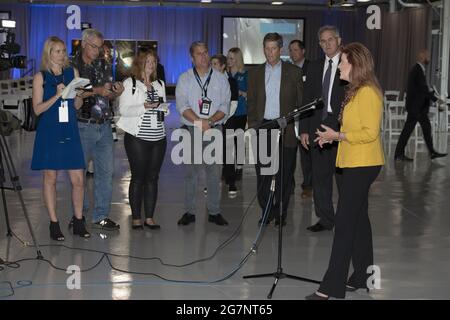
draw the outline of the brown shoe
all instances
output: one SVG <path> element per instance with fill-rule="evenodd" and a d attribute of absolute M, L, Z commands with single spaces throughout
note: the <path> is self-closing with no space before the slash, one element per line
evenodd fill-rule
<path fill-rule="evenodd" d="M 312 189 L 303 189 L 301 196 L 303 199 L 312 197 Z"/>

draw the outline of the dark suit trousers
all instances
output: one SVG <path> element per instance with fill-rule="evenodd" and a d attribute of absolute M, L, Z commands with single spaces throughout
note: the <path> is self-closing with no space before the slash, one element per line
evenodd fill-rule
<path fill-rule="evenodd" d="M 333 197 L 333 176 L 335 176 L 339 192 L 340 179 L 341 175 L 337 174 L 336 164 L 337 146 L 336 142 L 332 145 L 325 145 L 322 149 L 315 143 L 310 146 L 310 151 L 312 163 L 312 175 L 313 197 L 316 215 L 319 219 L 319 223 L 325 227 L 330 229 L 334 227 L 335 216 L 332 195 Z"/>
<path fill-rule="evenodd" d="M 299 142 L 300 156 L 301 166 L 303 177 L 302 189 L 308 188 L 312 188 L 312 165 L 311 152 L 312 151 L 304 149 L 300 143 Z"/>
<path fill-rule="evenodd" d="M 346 283 L 353 287 L 360 288 L 367 288 L 367 280 L 370 276 L 367 272 L 367 268 L 373 264 L 373 252 L 371 227 L 368 212 L 368 199 L 370 187 L 375 180 L 381 170 L 381 166 L 374 166 L 370 167 L 346 168 L 342 170 L 341 192 L 339 198 L 335 226 L 335 231 L 331 255 L 328 269 L 319 288 L 319 292 L 338 298 L 345 298 Z M 350 261 L 352 261 L 354 272 L 351 277 L 347 280 L 349 269 Z"/>
<path fill-rule="evenodd" d="M 296 164 L 296 157 L 297 147 L 284 147 L 283 183 L 283 209 L 282 211 L 283 219 L 286 218 L 288 206 L 289 204 L 293 182 L 292 176 L 294 175 Z M 261 175 L 261 168 L 271 166 L 260 163 L 259 148 L 258 149 L 257 163 L 255 166 L 257 177 L 258 201 L 261 209 L 265 209 L 270 193 L 270 188 L 272 180 L 272 175 Z M 271 210 L 270 215 L 276 218 L 279 214 L 281 196 L 281 171 L 280 165 L 276 174 L 275 193 L 275 198 Z M 271 145 L 270 136 L 268 133 L 266 143 L 269 156 L 278 148 Z M 281 151 L 280 153 L 279 158 L 281 160 Z M 258 136 L 258 146 L 260 137 Z"/>
<path fill-rule="evenodd" d="M 422 130 L 424 139 L 428 149 L 430 153 L 434 152 L 431 130 L 431 126 L 430 121 L 428 117 L 428 108 L 427 108 L 419 113 L 408 112 L 407 117 L 405 124 L 398 141 L 395 152 L 396 156 L 400 155 L 404 155 L 405 150 L 406 146 L 411 134 L 415 128 L 418 121 L 421 126 Z"/>

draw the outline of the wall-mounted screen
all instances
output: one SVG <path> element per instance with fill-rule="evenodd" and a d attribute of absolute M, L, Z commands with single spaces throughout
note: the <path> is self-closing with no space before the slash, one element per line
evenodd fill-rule
<path fill-rule="evenodd" d="M 295 39 L 304 40 L 304 19 L 290 19 L 268 18 L 223 17 L 222 52 L 226 55 L 229 49 L 233 47 L 238 47 L 242 50 L 245 64 L 259 64 L 265 61 L 263 49 L 263 39 L 266 33 L 276 32 L 282 35 L 284 44 L 281 54 L 283 60 L 289 59 L 288 46 L 290 41 Z"/>

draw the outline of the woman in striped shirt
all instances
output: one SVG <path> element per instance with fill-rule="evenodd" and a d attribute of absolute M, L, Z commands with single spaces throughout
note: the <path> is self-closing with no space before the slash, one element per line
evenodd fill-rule
<path fill-rule="evenodd" d="M 132 229 L 143 229 L 141 217 L 141 205 L 144 200 L 145 220 L 144 225 L 151 229 L 161 229 L 153 218 L 157 199 L 159 174 L 166 150 L 166 137 L 164 123 L 164 116 L 168 111 L 165 104 L 160 103 L 166 101 L 165 86 L 163 82 L 157 79 L 156 69 L 157 63 L 157 57 L 154 51 L 140 53 L 133 63 L 132 70 L 132 76 L 124 81 L 124 91 L 120 98 L 120 111 L 121 117 L 116 125 L 125 131 L 124 143 L 127 156 L 130 164 L 131 178 L 129 189 L 129 199 L 133 220 Z"/>

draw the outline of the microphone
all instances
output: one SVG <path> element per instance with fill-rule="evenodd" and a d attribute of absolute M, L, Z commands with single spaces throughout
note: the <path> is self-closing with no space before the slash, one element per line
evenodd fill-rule
<path fill-rule="evenodd" d="M 320 98 L 317 98 L 313 101 L 294 110 L 293 112 L 303 112 L 308 110 L 312 110 L 316 109 L 316 105 L 317 105 L 322 102 L 323 102 L 323 98 L 322 97 L 318 97 Z"/>

